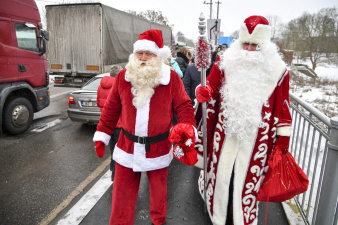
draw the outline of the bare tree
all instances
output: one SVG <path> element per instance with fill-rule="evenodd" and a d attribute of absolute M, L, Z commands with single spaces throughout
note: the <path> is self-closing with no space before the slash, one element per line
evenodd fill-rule
<path fill-rule="evenodd" d="M 181 42 L 185 42 L 186 40 L 185 35 L 180 31 L 178 31 L 176 35 L 176 40 Z"/>
<path fill-rule="evenodd" d="M 280 37 L 281 28 L 282 26 L 282 22 L 279 16 L 275 15 L 267 15 L 266 18 L 268 20 L 271 27 L 272 28 L 271 33 L 271 40 L 273 41 L 278 37 Z"/>
<path fill-rule="evenodd" d="M 335 36 L 335 32 L 337 28 L 337 12 L 335 8 L 329 8 L 325 9 L 321 9 L 318 13 L 312 14 L 305 12 L 302 16 L 291 21 L 287 24 L 286 28 L 283 33 L 284 37 L 284 45 L 300 53 L 302 58 L 309 57 L 312 65 L 312 69 L 315 70 L 318 64 L 322 62 L 328 58 L 331 58 L 334 52 L 337 53 L 332 48 L 337 45 L 337 36 Z"/>

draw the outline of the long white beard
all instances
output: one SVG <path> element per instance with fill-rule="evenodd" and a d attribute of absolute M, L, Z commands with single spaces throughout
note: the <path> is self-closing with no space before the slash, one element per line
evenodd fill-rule
<path fill-rule="evenodd" d="M 242 49 L 241 43 L 238 41 L 233 43 L 229 49 L 223 53 L 221 62 L 219 66 L 225 72 L 226 76 L 225 82 L 220 91 L 222 99 L 221 105 L 225 121 L 225 132 L 229 135 L 237 135 L 238 140 L 247 137 L 251 137 L 256 134 L 257 130 L 262 124 L 262 117 L 261 113 L 263 104 L 268 100 L 270 94 L 269 91 L 268 86 L 271 81 L 276 81 L 276 77 L 273 73 L 274 68 L 277 66 L 280 59 L 277 48 L 274 44 L 266 44 L 259 49 L 261 50 L 251 52 Z"/>
<path fill-rule="evenodd" d="M 161 79 L 163 75 L 162 70 L 162 59 L 159 57 L 154 57 L 146 61 L 146 62 L 138 60 L 134 53 L 129 56 L 129 61 L 126 67 L 126 78 L 130 80 L 132 87 L 131 91 L 134 97 L 132 103 L 136 108 L 140 108 L 144 106 L 154 94 L 154 90 L 160 83 Z M 142 63 L 146 63 L 146 65 L 141 65 Z"/>

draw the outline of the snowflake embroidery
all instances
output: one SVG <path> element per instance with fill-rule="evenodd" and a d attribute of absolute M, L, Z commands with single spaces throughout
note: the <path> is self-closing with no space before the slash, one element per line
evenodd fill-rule
<path fill-rule="evenodd" d="M 187 141 L 185 143 L 186 146 L 190 147 L 192 144 L 193 143 L 191 138 L 187 139 Z"/>
<path fill-rule="evenodd" d="M 184 153 L 181 147 L 177 146 L 174 150 L 174 152 L 173 152 L 175 156 L 179 159 L 183 156 L 184 156 Z"/>

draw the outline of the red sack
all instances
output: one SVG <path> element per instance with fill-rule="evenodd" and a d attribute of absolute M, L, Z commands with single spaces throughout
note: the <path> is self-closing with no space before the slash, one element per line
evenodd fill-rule
<path fill-rule="evenodd" d="M 257 198 L 258 201 L 275 202 L 282 202 L 290 199 L 297 195 L 302 193 L 306 191 L 308 187 L 309 181 L 306 175 L 300 167 L 298 166 L 293 157 L 287 150 L 282 151 L 279 147 L 276 146 L 268 162 L 269 166 L 267 173 L 258 193 Z"/>

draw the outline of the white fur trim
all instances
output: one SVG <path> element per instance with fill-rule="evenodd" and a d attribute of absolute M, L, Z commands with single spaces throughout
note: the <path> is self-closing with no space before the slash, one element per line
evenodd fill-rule
<path fill-rule="evenodd" d="M 106 146 L 108 145 L 111 138 L 112 137 L 107 134 L 103 132 L 97 131 L 94 133 L 93 142 L 99 141 L 103 142 Z"/>
<path fill-rule="evenodd" d="M 249 32 L 245 23 L 243 23 L 240 28 L 239 35 L 239 39 L 242 43 L 245 42 L 253 43 L 258 44 L 266 43 L 270 42 L 271 32 L 271 26 L 268 25 L 258 24 L 255 28 L 251 34 Z"/>
<path fill-rule="evenodd" d="M 166 155 L 160 157 L 154 158 L 146 158 L 144 157 L 140 158 L 134 154 L 129 154 L 122 150 L 116 146 L 115 147 L 113 153 L 113 160 L 114 160 L 118 163 L 128 168 L 130 168 L 134 170 L 132 171 L 138 172 L 149 171 L 164 168 L 169 166 L 173 158 L 173 148 L 171 148 L 170 152 Z M 144 148 L 143 151 L 145 151 Z"/>
<path fill-rule="evenodd" d="M 198 160 L 196 164 L 193 165 L 197 167 L 198 167 L 198 168 L 203 170 L 204 168 L 204 157 L 203 157 L 199 154 L 197 154 L 197 156 Z"/>
<path fill-rule="evenodd" d="M 283 127 L 278 127 L 277 130 L 277 135 L 284 136 L 291 136 L 291 132 L 292 130 L 291 126 L 285 126 Z"/>
<path fill-rule="evenodd" d="M 168 59 L 170 57 L 171 53 L 171 52 L 168 46 L 163 46 L 163 48 L 160 48 L 157 52 L 157 56 L 161 57 L 163 59 Z"/>
<path fill-rule="evenodd" d="M 134 43 L 133 48 L 133 53 L 135 53 L 141 51 L 148 51 L 152 53 L 157 54 L 159 48 L 155 42 L 147 40 L 143 39 L 145 40 L 138 40 Z"/>

